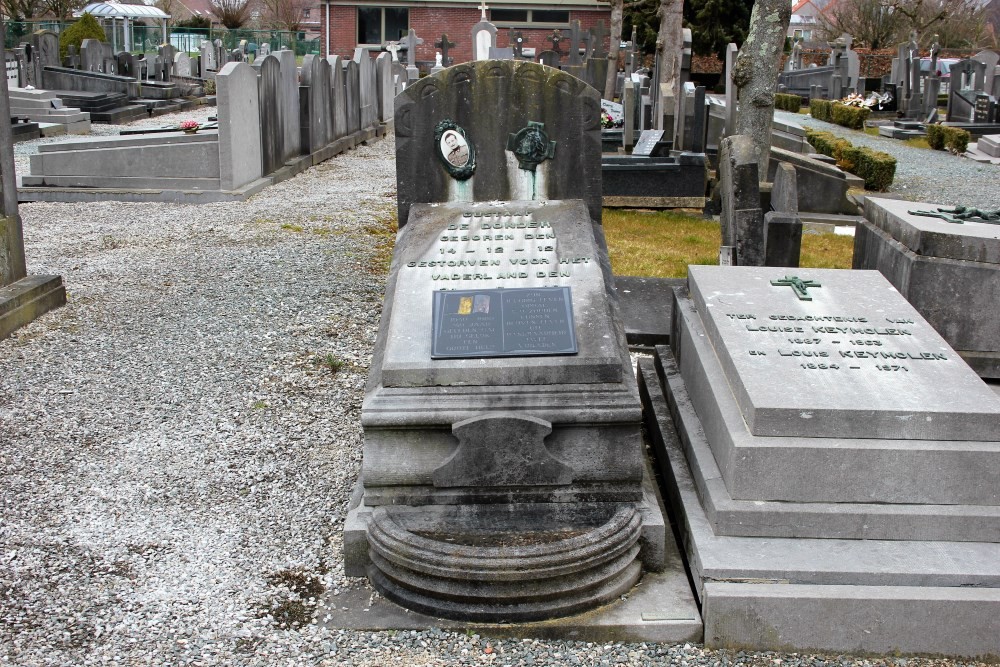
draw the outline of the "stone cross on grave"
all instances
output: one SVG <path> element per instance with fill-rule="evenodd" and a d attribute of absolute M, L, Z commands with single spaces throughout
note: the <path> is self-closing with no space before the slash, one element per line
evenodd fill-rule
<path fill-rule="evenodd" d="M 417 46 L 424 43 L 424 40 L 416 35 L 414 29 L 410 28 L 407 35 L 403 40 L 407 54 L 407 62 L 409 68 L 416 68 L 416 58 Z"/>
<path fill-rule="evenodd" d="M 457 45 L 453 42 L 450 42 L 446 33 L 443 33 L 439 41 L 434 42 L 434 46 L 441 51 L 442 61 L 443 66 L 447 67 L 451 65 L 451 60 L 449 56 L 449 49 L 453 48 Z"/>
<path fill-rule="evenodd" d="M 393 62 L 399 62 L 398 54 L 402 47 L 400 43 L 396 41 L 389 41 L 385 47 L 385 51 L 390 53 Z"/>
<path fill-rule="evenodd" d="M 480 6 L 478 7 L 481 11 L 481 21 L 487 21 L 486 11 L 490 8 L 486 4 L 485 0 L 482 0 Z"/>
<path fill-rule="evenodd" d="M 591 31 L 591 37 L 592 57 L 602 59 L 607 58 L 608 52 L 604 46 L 604 42 L 609 33 L 603 20 L 599 20 L 597 24 Z"/>
<path fill-rule="evenodd" d="M 794 293 L 800 300 L 811 301 L 812 297 L 807 292 L 807 288 L 817 288 L 821 287 L 820 283 L 812 280 L 803 280 L 795 276 L 786 276 L 779 280 L 770 280 L 771 286 L 787 286 L 792 287 Z"/>
<path fill-rule="evenodd" d="M 515 58 L 523 58 L 523 44 L 525 40 L 521 31 L 515 31 L 511 28 L 510 33 L 509 42 L 513 50 Z"/>
<path fill-rule="evenodd" d="M 937 76 L 937 66 L 940 47 L 938 40 L 939 37 L 936 33 L 933 37 L 932 43 L 930 47 L 930 56 L 931 60 L 930 73 L 931 76 Z"/>
<path fill-rule="evenodd" d="M 562 35 L 561 30 L 555 29 L 550 36 L 547 37 L 546 40 L 552 42 L 552 50 L 557 53 L 561 54 L 561 50 L 559 44 L 565 39 Z"/>
<path fill-rule="evenodd" d="M 574 20 L 571 24 L 569 56 L 569 65 L 577 65 L 581 64 L 581 60 L 579 52 L 580 45 L 583 40 L 581 38 L 580 20 Z"/>

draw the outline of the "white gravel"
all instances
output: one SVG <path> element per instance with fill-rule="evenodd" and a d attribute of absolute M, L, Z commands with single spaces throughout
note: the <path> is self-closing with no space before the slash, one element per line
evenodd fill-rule
<path fill-rule="evenodd" d="M 380 312 L 384 278 L 365 228 L 379 225 L 394 209 L 394 141 L 390 138 L 335 158 L 244 202 L 198 206 L 124 203 L 22 205 L 29 271 L 62 274 L 70 301 L 0 343 L 0 665 L 677 665 L 789 667 L 796 665 L 929 666 L 943 661 L 865 660 L 706 651 L 699 646 L 502 640 L 439 631 L 376 633 L 338 631 L 313 622 L 337 611 L 316 608 L 316 597 L 325 591 L 367 587 L 366 581 L 343 577 L 340 535 L 348 498 L 359 472 L 361 455 L 360 403 Z M 329 360 L 344 364 L 332 373 Z"/>
<path fill-rule="evenodd" d="M 897 167 L 894 181 L 888 192 L 891 196 L 914 201 L 922 201 L 952 206 L 963 205 L 992 210 L 1000 209 L 1000 165 L 978 163 L 961 156 L 952 155 L 948 152 L 912 147 L 901 141 L 868 134 L 823 121 L 816 120 L 807 115 L 777 111 L 774 116 L 783 121 L 827 131 L 847 139 L 856 145 L 865 146 L 888 153 L 897 158 Z"/>

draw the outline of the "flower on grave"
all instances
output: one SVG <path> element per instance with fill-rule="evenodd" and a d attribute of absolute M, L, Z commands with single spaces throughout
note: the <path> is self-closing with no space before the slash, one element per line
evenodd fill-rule
<path fill-rule="evenodd" d="M 179 129 L 184 130 L 197 130 L 200 126 L 199 122 L 192 120 L 184 120 L 179 125 Z"/>
<path fill-rule="evenodd" d="M 610 128 L 621 127 L 624 125 L 624 119 L 615 119 L 608 110 L 602 108 L 601 115 L 601 126 L 606 129 Z"/>

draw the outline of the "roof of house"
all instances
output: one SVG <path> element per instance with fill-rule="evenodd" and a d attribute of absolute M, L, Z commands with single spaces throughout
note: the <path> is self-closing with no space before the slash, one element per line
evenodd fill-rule
<path fill-rule="evenodd" d="M 77 18 L 87 12 L 93 16 L 107 18 L 114 17 L 167 19 L 171 16 L 153 5 L 143 5 L 121 4 L 110 0 L 106 2 L 97 2 L 89 4 L 84 8 L 73 13 Z"/>

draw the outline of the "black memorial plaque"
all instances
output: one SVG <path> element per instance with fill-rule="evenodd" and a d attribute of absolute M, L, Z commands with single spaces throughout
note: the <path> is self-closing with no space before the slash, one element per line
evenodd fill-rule
<path fill-rule="evenodd" d="M 664 130 L 643 130 L 633 149 L 632 155 L 643 156 L 652 156 L 654 151 L 664 135 Z"/>
<path fill-rule="evenodd" d="M 545 287 L 541 288 L 525 288 L 437 291 L 433 292 L 433 309 L 432 358 L 473 358 L 519 356 L 565 355 L 578 353 L 572 310 L 570 287 Z"/>
<path fill-rule="evenodd" d="M 975 99 L 974 114 L 974 122 L 979 123 L 985 123 L 990 122 L 990 112 L 991 100 L 988 95 L 977 95 Z"/>

